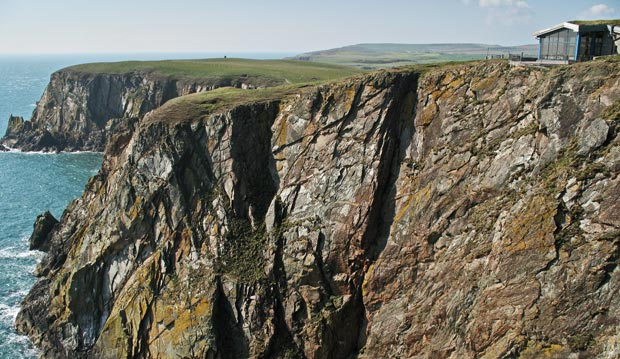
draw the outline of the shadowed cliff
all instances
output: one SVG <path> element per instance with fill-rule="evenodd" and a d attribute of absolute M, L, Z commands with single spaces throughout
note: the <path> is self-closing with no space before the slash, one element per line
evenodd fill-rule
<path fill-rule="evenodd" d="M 147 113 L 161 106 L 170 99 L 189 94 L 208 91 L 223 87 L 233 87 L 243 89 L 263 88 L 289 84 L 323 81 L 349 76 L 361 72 L 355 69 L 333 65 L 304 63 L 299 61 L 232 59 L 207 59 L 200 60 L 136 61 L 84 64 L 65 68 L 53 74 L 29 121 L 11 115 L 6 133 L 0 141 L 0 145 L 25 151 L 103 151 L 106 140 L 114 130 L 115 124 L 126 119 L 140 119 Z"/>

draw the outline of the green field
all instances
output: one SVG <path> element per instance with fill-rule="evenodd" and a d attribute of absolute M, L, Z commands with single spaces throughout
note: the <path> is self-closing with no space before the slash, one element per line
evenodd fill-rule
<path fill-rule="evenodd" d="M 481 44 L 358 44 L 334 49 L 312 52 L 295 56 L 294 59 L 312 62 L 316 62 L 350 66 L 365 69 L 375 69 L 395 67 L 409 65 L 445 62 L 458 62 L 484 59 L 488 56 L 493 57 L 502 56 L 506 57 L 510 54 L 524 54 L 532 56 L 537 55 L 537 45 L 529 45 L 509 47 Z"/>
<path fill-rule="evenodd" d="M 154 76 L 185 78 L 216 79 L 221 78 L 225 79 L 245 77 L 250 77 L 264 79 L 265 86 L 271 86 L 279 84 L 294 84 L 332 80 L 353 75 L 362 72 L 358 69 L 338 65 L 289 60 L 257 60 L 230 58 L 225 59 L 220 58 L 216 59 L 188 60 L 144 61 L 135 61 L 85 64 L 70 67 L 65 70 L 86 73 L 119 74 L 135 72 L 148 73 Z"/>
<path fill-rule="evenodd" d="M 244 90 L 236 88 L 226 87 L 204 92 L 178 97 L 169 101 L 147 118 L 145 123 L 161 122 L 174 123 L 189 121 L 206 116 L 218 111 L 222 111 L 236 106 L 242 104 L 265 102 L 273 100 L 278 100 L 295 93 L 301 93 L 306 90 L 313 88 L 313 85 L 307 84 L 295 84 L 291 85 L 284 85 L 254 90 Z"/>

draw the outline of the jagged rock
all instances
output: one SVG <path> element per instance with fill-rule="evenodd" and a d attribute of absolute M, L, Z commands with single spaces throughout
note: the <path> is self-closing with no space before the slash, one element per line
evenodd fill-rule
<path fill-rule="evenodd" d="M 215 106 L 216 101 L 194 96 L 167 104 L 134 123 L 114 122 L 101 171 L 89 181 L 83 196 L 70 204 L 50 240 L 50 250 L 37 269 L 40 279 L 22 305 L 17 321 L 19 331 L 29 335 L 47 358 L 165 358 L 188 357 L 227 358 L 458 358 L 615 357 L 620 339 L 616 324 L 620 314 L 618 254 L 620 247 L 619 173 L 613 161 L 620 147 L 616 120 L 604 114 L 605 106 L 620 103 L 620 66 L 604 61 L 551 69 L 513 68 L 499 61 L 441 67 L 421 73 L 410 69 L 384 71 L 324 85 L 293 89 L 285 94 Z M 579 154 L 580 134 L 600 117 L 608 124 L 607 140 L 586 142 L 597 149 L 584 156 Z M 603 131 L 592 129 L 594 139 Z"/>
<path fill-rule="evenodd" d="M 29 123 L 24 121 L 24 119 L 20 116 L 16 116 L 10 115 L 8 122 L 6 133 L 5 137 L 14 137 L 24 130 L 28 130 L 28 125 Z"/>
<path fill-rule="evenodd" d="M 46 252 L 49 248 L 50 244 L 49 239 L 54 228 L 59 222 L 49 211 L 47 211 L 37 217 L 34 224 L 34 228 L 29 240 L 29 244 L 30 250 L 38 250 Z"/>
<path fill-rule="evenodd" d="M 0 144 L 25 151 L 44 151 L 48 152 L 69 151 L 103 151 L 107 138 L 106 125 L 110 119 L 129 118 L 139 118 L 173 98 L 197 92 L 207 91 L 224 86 L 234 86 L 241 87 L 240 79 L 230 78 L 197 79 L 162 77 L 147 73 L 135 72 L 120 74 L 101 74 L 82 72 L 67 68 L 54 73 L 43 95 L 33 113 L 30 121 L 24 121 L 22 117 L 11 116 L 5 136 L 0 140 Z M 246 77 L 243 81 L 252 81 Z M 245 84 L 250 89 L 252 84 Z"/>
<path fill-rule="evenodd" d="M 18 138 L 20 133 L 30 131 L 31 127 L 30 122 L 26 122 L 22 117 L 10 115 L 8 122 L 7 129 L 5 134 L 0 145 L 0 148 L 8 149 L 7 146 L 12 147 L 16 142 Z"/>
<path fill-rule="evenodd" d="M 584 155 L 600 147 L 606 140 L 608 135 L 609 127 L 606 121 L 600 118 L 597 118 L 585 128 L 579 142 L 579 147 L 578 154 Z"/>

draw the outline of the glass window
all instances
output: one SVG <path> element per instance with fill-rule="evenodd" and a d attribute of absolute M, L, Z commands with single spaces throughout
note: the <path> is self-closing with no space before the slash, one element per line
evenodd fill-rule
<path fill-rule="evenodd" d="M 591 35 L 586 33 L 587 34 L 581 34 L 580 41 L 579 50 L 579 54 L 578 58 L 580 61 L 589 60 L 591 56 L 591 48 L 592 40 Z"/>
<path fill-rule="evenodd" d="M 594 39 L 594 47 L 593 51 L 592 56 L 600 56 L 602 55 L 603 41 L 603 33 L 596 33 Z"/>
<path fill-rule="evenodd" d="M 567 29 L 563 29 L 546 35 L 540 39 L 540 53 L 541 59 L 558 60 L 570 60 L 574 59 L 577 34 L 571 30 Z"/>
<path fill-rule="evenodd" d="M 558 32 L 558 45 L 556 55 L 556 59 L 561 60 L 566 60 L 567 42 L 567 35 L 568 35 L 566 31 L 560 31 L 562 32 Z"/>
<path fill-rule="evenodd" d="M 554 33 L 549 35 L 549 48 L 548 53 L 549 59 L 555 60 L 557 55 L 558 41 L 558 33 Z"/>
<path fill-rule="evenodd" d="M 567 54 L 569 59 L 575 59 L 575 53 L 577 37 L 577 33 L 572 31 L 569 31 L 568 40 L 568 49 Z"/>
<path fill-rule="evenodd" d="M 540 55 L 541 59 L 542 59 L 546 58 L 548 50 L 548 41 L 546 37 L 541 37 L 540 40 Z"/>

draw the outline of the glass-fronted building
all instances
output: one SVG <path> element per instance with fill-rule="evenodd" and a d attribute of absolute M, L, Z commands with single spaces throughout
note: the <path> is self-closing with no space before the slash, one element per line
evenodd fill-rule
<path fill-rule="evenodd" d="M 576 21 L 566 22 L 547 29 L 539 31 L 534 34 L 539 40 L 539 52 L 538 57 L 539 61 L 558 61 L 563 62 L 586 61 L 593 59 L 593 57 L 617 54 L 620 41 L 620 20 L 611 20 L 607 21 Z"/>

